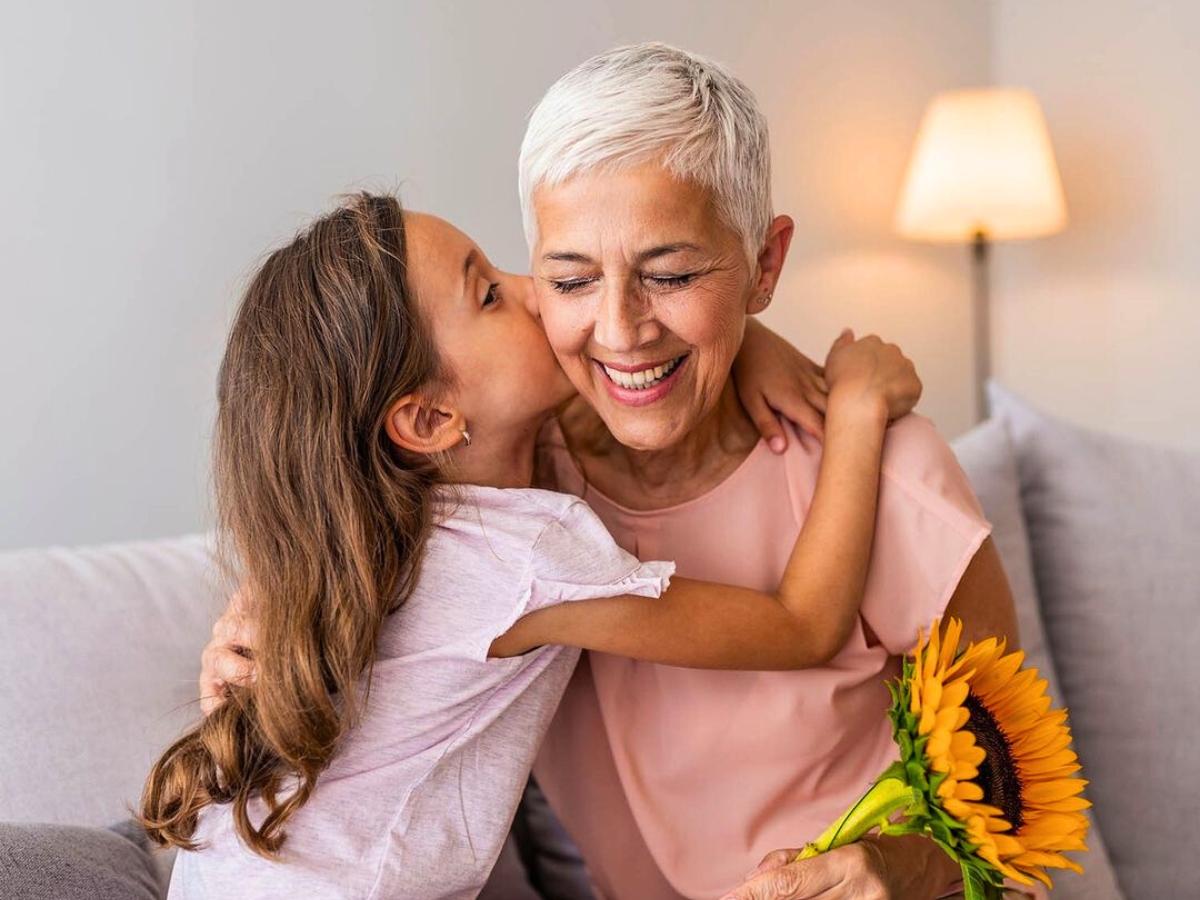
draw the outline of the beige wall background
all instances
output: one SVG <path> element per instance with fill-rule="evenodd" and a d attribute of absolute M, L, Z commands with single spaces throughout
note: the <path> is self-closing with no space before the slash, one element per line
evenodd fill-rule
<path fill-rule="evenodd" d="M 237 291 L 259 257 L 337 193 L 356 187 L 400 187 L 408 205 L 437 212 L 469 231 L 502 266 L 525 267 L 516 192 L 516 160 L 526 114 L 553 80 L 586 57 L 619 43 L 658 38 L 725 60 L 752 85 L 773 123 L 778 203 L 799 225 L 790 277 L 770 320 L 811 353 L 821 355 L 843 322 L 892 335 L 916 358 L 930 385 L 925 408 L 951 432 L 965 426 L 966 325 L 959 301 L 966 270 L 955 255 L 904 247 L 890 237 L 886 220 L 925 97 L 943 87 L 987 78 L 989 12 L 985 4 L 940 0 L 819 3 L 658 0 L 366 3 L 111 0 L 100 4 L 50 2 L 11 7 L 0 35 L 0 71 L 5 139 L 0 145 L 0 272 L 0 402 L 5 440 L 0 441 L 0 548 L 154 537 L 204 527 L 208 509 L 207 455 L 215 373 Z"/>
<path fill-rule="evenodd" d="M 1200 450 L 1200 61 L 1194 38 L 1200 31 L 1200 3 L 1061 0 L 1043 3 L 999 0 L 993 4 L 992 72 L 995 83 L 1028 87 L 1040 96 L 1057 151 L 1071 220 L 1063 234 L 1038 241 L 996 247 L 993 310 L 996 372 L 1001 380 L 1050 411 L 1081 425 L 1162 445 Z"/>
<path fill-rule="evenodd" d="M 514 172 L 525 116 L 551 81 L 585 57 L 619 43 L 659 38 L 726 61 L 756 91 L 772 124 L 776 207 L 796 217 L 797 232 L 786 276 L 766 320 L 811 354 L 820 357 L 843 324 L 896 339 L 916 361 L 927 387 L 921 408 L 952 438 L 973 419 L 967 249 L 907 243 L 890 234 L 892 208 L 924 104 L 937 90 L 999 81 L 1026 84 L 1041 94 L 1060 157 L 1073 220 L 1070 232 L 1043 242 L 997 248 L 995 280 L 998 372 L 1031 399 L 1080 421 L 1165 442 L 1187 443 L 1199 410 L 1190 395 L 1198 322 L 1194 302 L 1198 270 L 1185 249 L 1197 221 L 1196 62 L 1183 44 L 1198 15 L 1112 3 L 852 0 L 845 2 L 670 0 L 344 3 L 114 0 L 102 5 L 50 1 L 10 8 L 0 38 L 0 190 L 6 214 L 0 219 L 0 405 L 0 548 L 155 537 L 205 527 L 208 508 L 207 454 L 215 374 L 238 289 L 263 252 L 346 189 L 399 187 L 408 205 L 440 213 L 472 234 L 501 266 L 524 268 Z"/>

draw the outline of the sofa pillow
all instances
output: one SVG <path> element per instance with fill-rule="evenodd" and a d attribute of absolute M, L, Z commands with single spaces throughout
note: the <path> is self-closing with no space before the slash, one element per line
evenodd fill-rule
<path fill-rule="evenodd" d="M 1200 455 L 1155 448 L 1077 428 L 1035 410 L 995 385 L 990 392 L 995 417 L 1007 422 L 1017 455 L 1023 502 L 1043 616 L 1079 753 L 1091 783 L 1089 793 L 1118 878 L 1128 896 L 1152 898 L 1195 896 L 1197 877 L 1191 860 L 1195 838 L 1189 826 L 1200 807 L 1200 782 L 1193 775 L 1200 761 L 1200 670 L 1195 652 L 1200 636 Z"/>
<path fill-rule="evenodd" d="M 1016 454 L 1006 425 L 1003 420 L 990 419 L 955 440 L 952 445 L 993 528 L 992 537 L 1008 577 L 1014 597 L 1021 644 L 1028 665 L 1034 666 L 1049 683 L 1049 689 L 1058 706 L 1065 703 L 1053 660 L 1053 649 L 1047 644 L 1033 569 L 1031 549 L 1022 507 L 1020 479 Z M 1067 870 L 1053 872 L 1054 900 L 1123 900 L 1100 830 L 1093 819 L 1089 833 L 1087 854 L 1071 854 L 1084 868 L 1083 875 Z"/>
<path fill-rule="evenodd" d="M 1013 592 L 1018 621 L 1021 648 L 1025 651 L 1028 664 L 1034 666 L 1049 680 L 1051 693 L 1056 698 L 1061 696 L 1052 660 L 1046 643 L 1033 571 L 1030 547 L 1021 505 L 1021 490 L 1016 458 L 1006 426 L 1002 421 L 990 419 L 953 441 L 952 446 L 993 528 L 991 536 L 1003 564 Z"/>
<path fill-rule="evenodd" d="M 0 553 L 0 715 L 8 727 L 0 729 L 0 820 L 102 826 L 123 817 L 138 800 L 148 770 L 163 748 L 199 715 L 197 679 L 200 654 L 226 593 L 215 577 L 210 542 L 199 535 L 185 538 L 74 549 L 52 548 Z"/>
<path fill-rule="evenodd" d="M 157 900 L 160 895 L 155 864 L 141 834 L 125 825 L 108 829 L 63 825 L 18 823 L 0 823 L 0 882 L 5 900 Z"/>

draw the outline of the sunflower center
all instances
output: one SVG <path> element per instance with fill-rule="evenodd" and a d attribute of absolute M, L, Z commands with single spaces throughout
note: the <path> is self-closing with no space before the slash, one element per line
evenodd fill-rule
<path fill-rule="evenodd" d="M 979 773 L 976 782 L 984 792 L 983 802 L 1000 809 L 1015 831 L 1019 831 L 1023 823 L 1023 810 L 1021 784 L 1008 740 L 996 719 L 983 703 L 973 694 L 969 694 L 964 704 L 969 712 L 969 720 L 965 727 L 974 735 L 977 743 L 987 753 L 984 762 L 978 766 Z"/>

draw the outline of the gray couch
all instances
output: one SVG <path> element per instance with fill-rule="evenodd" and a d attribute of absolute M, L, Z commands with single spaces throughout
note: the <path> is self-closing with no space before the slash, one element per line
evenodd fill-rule
<path fill-rule="evenodd" d="M 1096 900 L 1166 900 L 1200 896 L 1188 853 L 1200 809 L 1200 781 L 1192 772 L 1200 757 L 1200 686 L 1195 658 L 1200 638 L 1200 457 L 1141 446 L 1067 426 L 994 389 L 994 418 L 954 443 L 995 527 L 995 537 L 1017 595 L 1024 648 L 1053 683 L 1054 696 L 1072 708 L 1074 733 L 1097 810 L 1084 876 L 1060 875 L 1054 897 Z M 213 578 L 209 545 L 201 536 L 78 550 L 51 549 L 0 554 L 0 707 L 8 726 L 0 731 L 0 823 L 0 884 L 0 897 L 153 897 L 155 865 L 133 840 L 100 828 L 126 819 L 154 754 L 195 715 L 197 659 L 226 592 Z M 75 827 L 34 827 L 31 821 Z"/>

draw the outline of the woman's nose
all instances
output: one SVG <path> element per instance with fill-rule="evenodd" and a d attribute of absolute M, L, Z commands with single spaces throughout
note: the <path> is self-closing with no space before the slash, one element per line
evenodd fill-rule
<path fill-rule="evenodd" d="M 599 344 L 612 351 L 619 352 L 629 352 L 654 339 L 654 326 L 647 301 L 636 292 L 623 285 L 606 285 L 601 295 L 594 328 L 594 337 Z"/>

